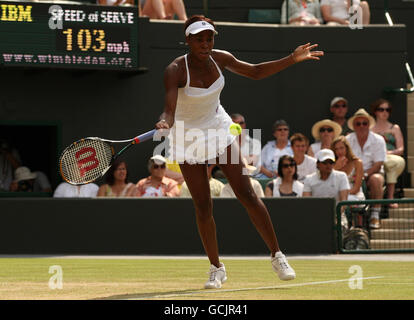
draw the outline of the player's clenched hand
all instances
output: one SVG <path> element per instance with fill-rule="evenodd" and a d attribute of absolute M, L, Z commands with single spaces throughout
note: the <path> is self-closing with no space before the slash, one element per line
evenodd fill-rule
<path fill-rule="evenodd" d="M 170 127 L 166 120 L 161 120 L 155 124 L 155 128 L 158 130 L 163 129 L 169 129 Z"/>

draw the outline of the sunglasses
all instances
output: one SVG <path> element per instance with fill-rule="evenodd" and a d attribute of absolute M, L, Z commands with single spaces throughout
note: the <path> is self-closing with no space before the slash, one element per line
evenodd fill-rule
<path fill-rule="evenodd" d="M 275 129 L 278 131 L 289 131 L 289 128 L 277 128 L 279 129 Z"/>
<path fill-rule="evenodd" d="M 160 169 L 158 168 L 165 169 L 166 167 L 166 165 L 164 164 L 160 165 L 154 164 L 153 167 L 153 169 Z"/>
<path fill-rule="evenodd" d="M 340 104 L 336 104 L 332 107 L 337 108 L 347 108 L 347 104 L 342 104 L 344 103 Z"/>
<path fill-rule="evenodd" d="M 325 165 L 333 165 L 334 163 L 334 161 L 330 160 L 326 160 L 320 163 L 323 163 Z"/>
<path fill-rule="evenodd" d="M 282 164 L 282 168 L 284 168 L 295 167 L 296 163 L 291 163 L 287 164 Z"/>
<path fill-rule="evenodd" d="M 356 127 L 365 126 L 363 127 L 368 126 L 368 122 L 364 121 L 362 122 L 355 122 L 355 125 Z"/>
<path fill-rule="evenodd" d="M 388 112 L 389 113 L 390 112 L 390 108 L 385 108 L 379 107 L 375 110 L 379 112 Z"/>
<path fill-rule="evenodd" d="M 319 131 L 320 133 L 327 132 L 333 132 L 334 131 L 333 128 L 329 127 L 325 128 L 320 128 Z"/>

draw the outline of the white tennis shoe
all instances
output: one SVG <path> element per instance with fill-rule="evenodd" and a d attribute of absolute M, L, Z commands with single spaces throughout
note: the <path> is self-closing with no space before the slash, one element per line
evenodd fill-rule
<path fill-rule="evenodd" d="M 291 280 L 295 279 L 296 275 L 294 270 L 292 269 L 287 260 L 284 254 L 280 251 L 278 251 L 275 255 L 275 257 L 271 257 L 271 262 L 273 269 L 278 275 L 280 279 L 285 281 L 287 280 Z"/>
<path fill-rule="evenodd" d="M 225 267 L 223 263 L 220 263 L 220 267 L 218 269 L 216 266 L 212 265 L 210 267 L 210 271 L 208 272 L 209 276 L 209 278 L 204 287 L 206 289 L 217 289 L 221 288 L 222 285 L 227 279 Z"/>

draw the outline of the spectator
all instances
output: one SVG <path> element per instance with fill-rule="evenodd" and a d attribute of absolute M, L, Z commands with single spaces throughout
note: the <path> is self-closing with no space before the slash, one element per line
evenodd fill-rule
<path fill-rule="evenodd" d="M 214 197 L 220 197 L 222 189 L 223 189 L 224 185 L 222 182 L 212 177 L 212 172 L 216 165 L 214 164 L 208 164 L 208 169 L 207 167 L 211 196 Z M 188 187 L 184 181 L 181 188 L 180 197 L 186 197 L 191 198 L 191 195 L 189 191 Z"/>
<path fill-rule="evenodd" d="M 129 197 L 133 195 L 135 191 L 134 183 L 129 182 L 128 175 L 128 170 L 126 162 L 121 160 L 116 160 L 108 171 L 106 175 L 106 184 L 101 185 L 98 191 L 97 197 Z"/>
<path fill-rule="evenodd" d="M 97 4 L 101 5 L 110 6 L 134 6 L 134 0 L 97 0 Z"/>
<path fill-rule="evenodd" d="M 347 120 L 346 116 L 348 112 L 348 100 L 342 97 L 336 97 L 332 99 L 330 106 L 330 111 L 332 115 L 331 121 L 332 120 L 336 122 L 342 127 L 342 131 L 341 134 L 345 136 L 349 133 L 353 132 L 349 128 L 347 124 Z"/>
<path fill-rule="evenodd" d="M 353 6 L 359 6 L 362 10 L 362 24 L 366 25 L 370 23 L 370 10 L 369 5 L 367 1 L 354 0 L 321 0 L 321 8 L 322 16 L 327 25 L 350 25 L 350 17 L 349 10 L 351 5 L 351 1 Z"/>
<path fill-rule="evenodd" d="M 342 130 L 341 126 L 337 123 L 333 121 L 328 119 L 323 120 L 319 121 L 313 125 L 312 130 L 312 135 L 316 141 L 315 143 L 311 144 L 308 150 L 308 155 L 314 157 L 317 152 L 322 149 L 330 149 L 333 140 L 339 136 Z"/>
<path fill-rule="evenodd" d="M 386 147 L 384 139 L 379 135 L 369 130 L 375 125 L 375 119 L 368 114 L 365 109 L 361 108 L 348 120 L 348 127 L 355 131 L 346 137 L 355 155 L 362 160 L 363 164 L 364 176 L 370 196 L 368 197 L 371 199 L 383 199 L 383 194 L 384 177 L 383 175 L 382 166 L 386 158 Z M 376 229 L 380 228 L 380 219 L 379 215 L 381 206 L 380 204 L 376 204 L 371 207 L 370 223 L 370 227 Z"/>
<path fill-rule="evenodd" d="M 363 165 L 361 159 L 357 158 L 350 147 L 349 143 L 345 137 L 341 135 L 333 141 L 331 148 L 334 152 L 336 159 L 334 167 L 335 170 L 345 172 L 347 176 L 350 185 L 350 189 L 348 197 L 348 200 L 353 201 L 365 200 L 365 196 L 362 189 L 363 173 Z"/>
<path fill-rule="evenodd" d="M 283 24 L 306 25 L 318 25 L 323 23 L 319 2 L 319 0 L 284 0 L 281 9 L 281 21 Z M 289 19 L 286 18 L 288 14 Z"/>
<path fill-rule="evenodd" d="M 317 164 L 317 172 L 307 176 L 304 182 L 303 196 L 322 197 L 330 197 L 334 198 L 338 201 L 343 201 L 347 200 L 348 194 L 350 188 L 348 180 L 344 172 L 334 170 L 333 168 L 335 161 L 335 155 L 331 149 L 322 149 L 316 154 Z"/>
<path fill-rule="evenodd" d="M 99 189 L 98 185 L 91 183 L 83 185 L 73 185 L 66 182 L 62 182 L 62 183 L 58 185 L 54 192 L 53 197 L 58 198 L 92 198 L 96 197 Z"/>
<path fill-rule="evenodd" d="M 6 139 L 1 138 L 0 141 L 0 192 L 9 191 L 13 180 L 14 171 L 21 165 L 21 161 L 19 153 L 16 149 L 10 146 Z"/>
<path fill-rule="evenodd" d="M 11 185 L 10 191 L 25 192 L 53 192 L 48 178 L 43 172 L 39 171 L 32 172 L 28 167 L 22 166 L 15 169 L 15 183 Z"/>
<path fill-rule="evenodd" d="M 316 154 L 317 164 L 317 172 L 307 176 L 304 182 L 303 197 L 322 197 L 335 198 L 337 202 L 347 200 L 350 187 L 346 174 L 343 172 L 334 170 L 333 166 L 335 162 L 335 155 L 331 149 L 322 149 Z M 348 221 L 342 209 L 341 216 L 341 225 L 344 232 L 348 228 Z"/>
<path fill-rule="evenodd" d="M 297 169 L 297 165 L 293 157 L 285 155 L 280 158 L 278 166 L 278 177 L 267 184 L 265 191 L 265 197 L 302 197 L 303 189 L 303 183 L 298 181 Z"/>
<path fill-rule="evenodd" d="M 392 199 L 394 198 L 395 186 L 398 176 L 400 176 L 405 167 L 405 159 L 403 158 L 404 150 L 404 139 L 400 128 L 398 124 L 394 124 L 389 121 L 389 119 L 392 109 L 391 103 L 384 99 L 380 99 L 371 104 L 371 113 L 376 117 L 376 123 L 372 129 L 372 131 L 382 136 L 385 141 L 387 150 L 386 159 L 384 163 L 385 175 L 387 190 L 387 198 Z M 389 206 L 393 208 L 398 208 L 398 203 L 393 203 Z"/>
<path fill-rule="evenodd" d="M 255 177 L 262 178 L 272 178 L 277 177 L 277 171 L 279 159 L 282 155 L 288 155 L 293 156 L 293 152 L 290 145 L 289 136 L 289 126 L 285 120 L 277 120 L 274 124 L 272 128 L 272 133 L 276 140 L 269 141 L 263 148 L 261 154 L 261 163 L 260 174 Z"/>
<path fill-rule="evenodd" d="M 263 189 L 259 181 L 251 177 L 250 177 L 250 181 L 252 185 L 254 191 L 259 198 L 265 197 L 264 196 L 264 194 Z M 221 192 L 220 197 L 226 197 L 226 198 L 230 197 L 235 198 L 236 196 L 234 192 L 229 183 L 226 183 L 223 188 Z M 247 160 L 245 158 L 241 158 L 244 164 L 244 169 L 246 169 L 246 172 L 241 173 L 243 174 L 247 174 L 251 176 L 253 173 L 257 172 L 257 168 L 253 166 L 247 164 Z"/>
<path fill-rule="evenodd" d="M 297 165 L 297 176 L 298 176 L 297 180 L 301 182 L 305 180 L 306 176 L 315 172 L 316 172 L 316 158 L 306 155 L 309 145 L 309 141 L 307 137 L 300 133 L 296 133 L 291 136 L 290 140 L 291 146 L 293 153 L 293 158 Z"/>
<path fill-rule="evenodd" d="M 146 16 L 152 19 L 158 19 L 171 20 L 175 18 L 173 17 L 177 14 L 178 20 L 187 20 L 187 16 L 185 6 L 183 0 L 147 0 L 142 4 L 142 16 Z"/>
<path fill-rule="evenodd" d="M 149 177 L 139 180 L 136 186 L 136 192 L 134 195 L 138 197 L 178 197 L 180 193 L 177 182 L 176 181 L 165 176 L 167 160 L 163 156 L 159 155 L 155 155 L 149 159 L 148 164 L 148 169 L 150 173 Z"/>
<path fill-rule="evenodd" d="M 247 160 L 247 164 L 255 167 L 260 169 L 261 155 L 261 144 L 260 140 L 250 137 L 248 128 L 246 130 L 246 122 L 244 116 L 236 113 L 231 115 L 232 121 L 240 125 L 242 129 L 242 133 L 241 133 L 239 141 L 240 145 L 241 156 Z M 253 174 L 257 174 L 257 172 Z"/>

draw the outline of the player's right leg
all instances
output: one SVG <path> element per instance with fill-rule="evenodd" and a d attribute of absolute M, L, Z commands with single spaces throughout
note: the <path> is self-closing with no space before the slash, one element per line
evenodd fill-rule
<path fill-rule="evenodd" d="M 207 164 L 191 164 L 185 163 L 179 165 L 184 178 L 192 197 L 196 213 L 196 219 L 199 233 L 206 253 L 211 264 L 209 275 L 209 278 L 205 285 L 205 288 L 220 288 L 222 283 L 227 280 L 225 269 L 223 264 L 219 260 L 218 247 L 216 233 L 216 227 L 212 211 L 212 201 L 210 191 L 209 181 L 207 173 Z"/>

